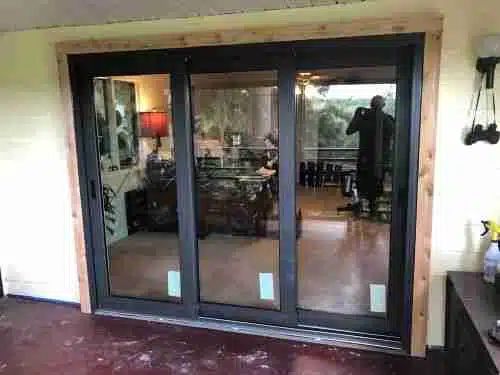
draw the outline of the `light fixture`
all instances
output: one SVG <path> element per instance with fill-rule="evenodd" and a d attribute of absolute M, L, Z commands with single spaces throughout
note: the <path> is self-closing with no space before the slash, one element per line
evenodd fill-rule
<path fill-rule="evenodd" d="M 500 134 L 497 130 L 496 117 L 494 83 L 496 67 L 500 60 L 500 34 L 484 36 L 478 43 L 478 58 L 476 62 L 476 69 L 481 75 L 479 88 L 477 94 L 472 127 L 468 134 L 465 136 L 465 145 L 471 145 L 479 141 L 486 141 L 492 144 L 496 144 L 500 139 Z M 487 116 L 485 126 L 476 123 L 476 120 L 484 81 L 485 81 L 486 115 Z"/>
<path fill-rule="evenodd" d="M 321 76 L 317 74 L 313 74 L 312 72 L 298 72 L 297 75 L 296 80 L 298 85 L 302 87 L 304 87 L 308 85 L 313 81 L 319 81 L 321 78 Z"/>
<path fill-rule="evenodd" d="M 478 44 L 478 59 L 476 65 L 477 70 L 481 73 L 486 74 L 486 88 L 490 89 L 494 87 L 494 77 L 496 66 L 500 61 L 500 34 L 496 34 L 483 37 Z"/>

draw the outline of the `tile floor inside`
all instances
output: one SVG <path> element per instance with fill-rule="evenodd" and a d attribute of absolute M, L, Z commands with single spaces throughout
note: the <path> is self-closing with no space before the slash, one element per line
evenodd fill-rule
<path fill-rule="evenodd" d="M 371 311 L 370 285 L 387 286 L 389 273 L 390 224 L 364 219 L 355 219 L 350 212 L 340 216 L 335 209 L 346 203 L 338 188 L 305 191 L 299 196 L 302 215 L 301 232 L 297 245 L 298 307 L 309 310 L 358 315 L 385 316 Z M 259 237 L 212 233 L 198 241 L 199 256 L 200 296 L 201 301 L 280 310 L 279 294 L 279 240 L 273 236 Z M 169 273 L 179 273 L 179 239 L 176 234 L 165 232 L 137 232 L 110 245 L 109 252 L 109 276 L 112 295 L 131 296 L 152 299 L 179 301 L 169 295 Z M 258 277 L 262 274 L 270 274 L 273 279 L 272 287 L 274 299 L 261 299 Z"/>

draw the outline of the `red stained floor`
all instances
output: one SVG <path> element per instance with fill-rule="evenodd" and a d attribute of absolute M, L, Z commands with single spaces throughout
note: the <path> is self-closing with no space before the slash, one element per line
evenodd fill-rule
<path fill-rule="evenodd" d="M 17 375 L 75 375 L 128 374 L 154 375 L 183 374 L 272 374 L 317 375 L 321 374 L 344 375 L 357 375 L 442 374 L 433 369 L 429 361 L 311 344 L 305 344 L 282 340 L 175 326 L 116 318 L 83 315 L 75 307 L 16 299 L 0 299 L 0 374 Z"/>

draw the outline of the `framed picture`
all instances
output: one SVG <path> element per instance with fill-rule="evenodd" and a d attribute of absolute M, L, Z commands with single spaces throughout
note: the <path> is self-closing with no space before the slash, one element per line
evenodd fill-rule
<path fill-rule="evenodd" d="M 101 157 L 101 166 L 104 170 L 115 169 L 123 169 L 137 164 L 138 146 L 138 132 L 136 94 L 135 84 L 131 82 L 116 80 L 109 78 L 96 78 L 94 81 L 94 100 L 98 141 L 99 153 Z"/>
<path fill-rule="evenodd" d="M 138 140 L 137 111 L 136 100 L 135 83 L 113 80 L 112 82 L 114 89 L 115 102 L 116 132 L 118 143 L 120 166 L 122 168 L 137 164 Z"/>
<path fill-rule="evenodd" d="M 96 78 L 94 81 L 94 99 L 97 131 L 99 152 L 101 156 L 105 156 L 109 158 L 111 150 L 110 145 L 110 132 L 109 119 L 107 107 L 106 86 L 109 80 Z"/>

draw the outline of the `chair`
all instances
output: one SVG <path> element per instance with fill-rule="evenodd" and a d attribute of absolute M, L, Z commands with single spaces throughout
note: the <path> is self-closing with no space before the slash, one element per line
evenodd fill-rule
<path fill-rule="evenodd" d="M 323 161 L 319 161 L 316 165 L 315 178 L 315 186 L 318 187 L 322 187 L 324 184 L 326 174 Z"/>
<path fill-rule="evenodd" d="M 306 179 L 307 185 L 308 187 L 312 187 L 315 186 L 315 182 L 316 168 L 315 162 L 309 161 L 308 163 L 307 161 Z"/>
<path fill-rule="evenodd" d="M 327 163 L 326 167 L 325 182 L 326 183 L 331 183 L 333 182 L 334 174 L 333 164 L 331 163 Z"/>
<path fill-rule="evenodd" d="M 302 186 L 306 186 L 306 163 L 302 161 L 299 166 L 299 184 Z"/>

